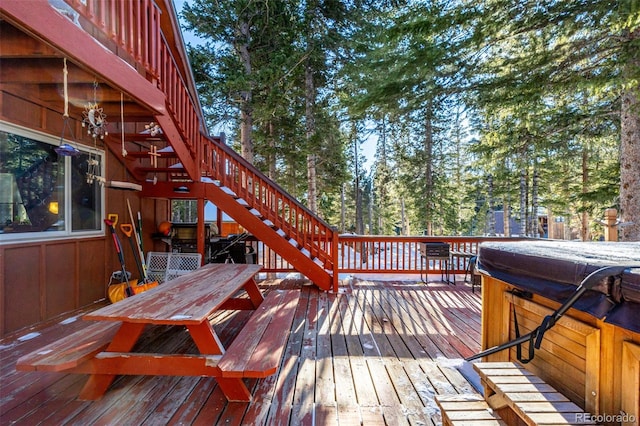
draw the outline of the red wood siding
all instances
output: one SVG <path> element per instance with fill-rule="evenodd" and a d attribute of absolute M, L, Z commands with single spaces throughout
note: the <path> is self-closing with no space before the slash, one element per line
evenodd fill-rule
<path fill-rule="evenodd" d="M 4 303 L 2 315 L 2 325 L 3 333 L 13 331 L 41 320 L 40 305 L 40 255 L 41 249 L 39 245 L 16 247 L 10 249 L 0 248 L 0 254 L 4 259 Z"/>

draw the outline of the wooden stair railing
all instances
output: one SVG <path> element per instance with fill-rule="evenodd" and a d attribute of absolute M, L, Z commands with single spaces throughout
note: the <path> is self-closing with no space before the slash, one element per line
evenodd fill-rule
<path fill-rule="evenodd" d="M 200 184 L 204 176 L 206 185 L 204 194 L 248 230 L 253 233 L 321 288 L 337 290 L 337 234 L 330 226 L 265 176 L 223 142 L 205 135 L 205 124 L 196 100 L 185 81 L 161 31 L 159 9 L 152 0 L 143 0 L 131 3 L 114 0 L 89 1 L 79 0 L 65 0 L 85 19 L 91 22 L 108 38 L 121 47 L 155 79 L 148 82 L 156 85 L 165 96 L 166 113 L 155 116 L 173 153 L 161 156 L 165 159 L 163 167 L 148 167 L 148 153 L 144 153 L 144 147 L 149 142 L 143 142 L 141 150 L 120 158 L 136 180 L 144 183 L 150 173 L 165 174 L 164 182 L 191 180 Z M 114 134 L 105 140 L 110 150 L 118 156 L 119 148 Z M 166 188 L 165 196 L 170 196 L 173 184 Z"/>
<path fill-rule="evenodd" d="M 203 167 L 202 176 L 199 181 L 193 181 L 182 164 L 181 159 L 175 149 L 175 140 L 167 138 L 171 143 L 159 155 L 169 163 L 161 167 L 151 167 L 147 165 L 149 154 L 144 151 L 130 151 L 124 161 L 137 163 L 132 175 L 142 181 L 150 173 L 166 175 L 156 185 L 144 185 L 143 196 L 171 198 L 176 185 L 188 182 L 194 187 L 199 187 L 189 196 L 210 200 L 256 237 L 261 240 L 322 289 L 337 291 L 337 265 L 338 237 L 337 232 L 251 165 L 223 142 L 199 134 L 206 142 L 208 162 Z M 118 152 L 110 143 L 113 153 Z M 195 146 L 204 146 L 200 143 Z"/>
<path fill-rule="evenodd" d="M 267 245 L 294 266 L 298 272 L 302 273 L 321 289 L 337 291 L 337 274 L 333 268 L 333 263 L 327 260 L 332 248 L 325 245 L 337 242 L 337 235 L 326 236 L 314 235 L 310 233 L 301 239 L 302 232 L 298 232 L 298 238 L 293 237 L 277 226 L 249 204 L 245 199 L 226 187 L 220 186 L 219 182 L 213 181 L 207 182 L 209 178 L 204 178 L 205 182 L 204 189 L 205 199 L 215 200 L 218 206 L 239 223 L 249 232 Z"/>
<path fill-rule="evenodd" d="M 201 131 L 201 122 L 195 104 L 188 91 L 167 48 L 162 47 L 163 57 L 159 85 L 167 97 L 167 109 L 171 116 L 157 116 L 157 121 L 163 129 L 177 129 L 176 135 L 165 134 L 179 163 L 175 163 L 167 170 L 144 168 L 138 170 L 143 173 L 168 172 L 168 179 L 179 174 L 182 181 L 187 174 L 195 182 L 202 178 L 207 184 L 204 197 L 211 200 L 247 230 L 259 238 L 322 289 L 337 291 L 338 280 L 337 267 L 337 232 L 300 203 L 296 199 L 270 180 L 221 140 L 204 135 Z M 199 170 L 197 177 L 192 170 L 195 165 Z"/>
<path fill-rule="evenodd" d="M 334 252 L 331 246 L 336 237 L 335 232 L 329 225 L 301 204 L 292 196 L 264 175 L 228 146 L 217 143 L 209 143 L 211 153 L 210 160 L 205 171 L 211 179 L 219 181 L 221 186 L 228 188 L 240 198 L 247 202 L 250 207 L 256 209 L 270 226 L 282 230 L 288 238 L 293 238 L 312 258 L 320 260 L 325 268 L 332 270 L 334 262 L 333 256 Z"/>
<path fill-rule="evenodd" d="M 143 197 L 170 197 L 177 185 L 186 186 L 189 192 L 185 197 L 209 199 L 250 233 L 268 246 L 321 289 L 337 291 L 338 287 L 337 261 L 338 243 L 338 233 L 329 227 L 323 228 L 321 220 L 311 214 L 301 214 L 306 209 L 296 203 L 293 198 L 278 197 L 275 193 L 266 190 L 266 185 L 261 186 L 253 184 L 259 179 L 251 180 L 249 185 L 235 185 L 237 192 L 222 184 L 220 180 L 214 180 L 208 177 L 203 177 L 200 182 L 169 181 L 160 181 L 153 185 L 143 185 Z M 260 203 L 257 199 L 257 194 L 265 195 L 263 201 L 270 197 L 274 202 L 275 209 L 258 210 Z M 248 188 L 263 188 L 256 192 Z M 280 211 L 280 215 L 272 214 L 275 210 Z M 239 170 L 229 166 L 228 171 Z M 269 217 L 278 219 L 272 221 Z"/>

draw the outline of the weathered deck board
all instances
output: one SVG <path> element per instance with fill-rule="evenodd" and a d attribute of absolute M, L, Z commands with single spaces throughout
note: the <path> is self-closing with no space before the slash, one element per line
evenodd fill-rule
<path fill-rule="evenodd" d="M 15 363 L 18 357 L 82 327 L 82 321 L 53 321 L 36 330 L 41 336 L 24 341 L 6 339 L 0 343 L 0 424 L 66 424 L 215 425 L 267 424 L 284 425 L 435 425 L 441 421 L 434 399 L 435 394 L 473 393 L 473 389 L 455 367 L 463 357 L 479 350 L 480 324 L 480 294 L 472 294 L 469 285 L 452 286 L 432 281 L 426 285 L 418 281 L 387 281 L 363 279 L 352 279 L 343 282 L 338 293 L 324 293 L 302 280 L 273 280 L 259 284 L 265 290 L 276 288 L 302 288 L 302 293 L 278 374 L 259 380 L 245 381 L 256 397 L 252 403 L 228 403 L 212 378 L 119 376 L 104 397 L 97 401 L 77 401 L 77 395 L 85 380 L 84 376 L 59 373 L 15 372 Z M 147 330 L 139 345 L 161 353 L 175 348 L 186 353 L 194 353 L 196 349 L 188 334 L 180 329 L 162 326 Z M 248 312 L 220 312 L 211 321 L 225 343 L 232 341 Z"/>

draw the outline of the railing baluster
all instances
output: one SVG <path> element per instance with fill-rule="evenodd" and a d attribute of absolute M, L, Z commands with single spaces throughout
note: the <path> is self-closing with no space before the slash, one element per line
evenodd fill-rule
<path fill-rule="evenodd" d="M 143 8 L 144 12 L 142 33 L 150 35 L 142 45 L 142 60 L 146 70 L 148 69 L 150 64 L 149 55 L 149 39 L 151 38 L 152 34 L 150 23 L 152 22 L 153 7 L 152 3 L 148 0 L 144 0 L 144 4 Z"/>

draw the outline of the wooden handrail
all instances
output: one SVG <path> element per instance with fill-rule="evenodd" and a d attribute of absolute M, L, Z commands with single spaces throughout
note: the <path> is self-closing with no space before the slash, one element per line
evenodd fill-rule
<path fill-rule="evenodd" d="M 444 242 L 449 244 L 451 256 L 448 268 L 451 273 L 462 274 L 466 273 L 470 260 L 470 253 L 476 254 L 481 243 L 487 241 L 519 241 L 525 238 L 513 237 L 440 236 L 436 237 L 420 236 L 384 236 L 378 235 L 366 236 L 343 234 L 334 239 L 335 248 L 331 251 L 337 253 L 337 270 L 339 274 L 352 273 L 369 273 L 418 274 L 425 265 L 420 253 L 420 243 L 427 242 Z M 282 272 L 295 271 L 295 268 L 283 259 L 270 257 L 264 246 L 259 243 L 255 245 L 258 262 L 264 266 L 264 272 Z M 429 260 L 433 264 L 429 269 L 430 273 L 440 273 L 444 268 L 444 262 L 440 260 Z"/>
<path fill-rule="evenodd" d="M 142 65 L 150 75 L 157 78 L 159 73 L 160 43 L 161 38 L 160 17 L 160 10 L 153 0 L 124 1 L 120 0 L 64 0 L 78 13 L 98 29 L 110 40 L 129 53 L 134 60 Z"/>
<path fill-rule="evenodd" d="M 283 189 L 269 179 L 229 147 L 224 144 L 209 141 L 210 160 L 205 165 L 205 173 L 211 178 L 219 181 L 221 185 L 228 188 L 254 208 L 259 211 L 264 219 L 270 221 L 278 228 L 285 232 L 286 236 L 295 240 L 302 250 L 306 250 L 311 257 L 320 259 L 325 269 L 333 270 L 338 255 L 332 248 L 333 242 L 337 237 L 336 231 L 327 223 L 314 214 Z"/>

